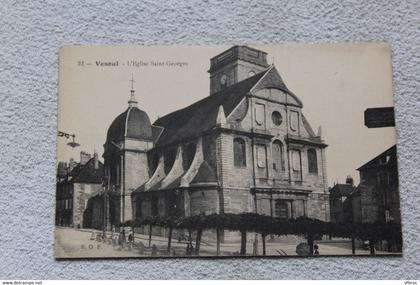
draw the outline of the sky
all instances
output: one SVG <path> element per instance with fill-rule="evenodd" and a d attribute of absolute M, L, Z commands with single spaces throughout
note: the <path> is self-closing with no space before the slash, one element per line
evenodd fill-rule
<path fill-rule="evenodd" d="M 231 46 L 65 46 L 60 49 L 58 116 L 58 130 L 76 135 L 76 141 L 81 145 L 74 149 L 65 144 L 69 141 L 62 137 L 57 137 L 57 161 L 68 161 L 71 157 L 79 161 L 80 151 L 95 152 L 102 156 L 107 130 L 115 117 L 126 110 L 131 88 L 131 79 L 133 75 L 135 92 L 139 108 L 146 111 L 153 123 L 158 117 L 189 105 L 209 95 L 209 75 L 210 59 Z M 367 108 L 378 107 L 388 107 L 394 105 L 390 46 L 386 44 L 368 44 L 297 44 L 250 46 L 267 52 L 268 64 L 274 64 L 289 89 L 303 101 L 303 112 L 315 132 L 322 126 L 322 137 L 328 145 L 326 152 L 327 174 L 330 187 L 336 182 L 344 183 L 346 176 L 351 175 L 357 184 L 360 176 L 356 169 L 397 142 L 394 127 L 370 129 L 364 126 L 364 112 Z"/>

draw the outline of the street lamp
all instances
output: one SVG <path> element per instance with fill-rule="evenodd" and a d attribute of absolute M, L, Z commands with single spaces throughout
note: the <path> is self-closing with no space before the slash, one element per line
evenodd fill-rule
<path fill-rule="evenodd" d="M 75 142 L 75 134 L 70 134 L 60 131 L 58 131 L 58 136 L 61 137 L 65 137 L 66 139 L 70 139 L 68 138 L 72 137 L 72 141 L 66 144 L 73 148 L 80 146 L 80 144 Z"/>

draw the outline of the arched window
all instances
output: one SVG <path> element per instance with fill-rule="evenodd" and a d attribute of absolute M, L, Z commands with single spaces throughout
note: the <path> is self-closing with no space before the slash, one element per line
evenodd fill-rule
<path fill-rule="evenodd" d="M 246 155 L 245 142 L 243 139 L 239 138 L 235 138 L 233 142 L 234 160 L 234 165 L 237 166 L 246 166 Z"/>
<path fill-rule="evenodd" d="M 308 169 L 309 173 L 318 173 L 317 157 L 316 150 L 314 149 L 309 149 L 308 152 Z"/>
<path fill-rule="evenodd" d="M 275 216 L 280 218 L 281 219 L 288 219 L 289 217 L 288 205 L 286 201 L 280 200 L 276 200 L 275 203 Z"/>
<path fill-rule="evenodd" d="M 272 147 L 273 168 L 275 171 L 285 170 L 285 165 L 283 153 L 283 144 L 278 140 L 277 140 L 273 142 Z"/>

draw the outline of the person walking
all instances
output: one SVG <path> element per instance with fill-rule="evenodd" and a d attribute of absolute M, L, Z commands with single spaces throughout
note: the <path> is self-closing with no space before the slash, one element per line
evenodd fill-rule
<path fill-rule="evenodd" d="M 314 246 L 314 255 L 319 255 L 319 250 L 318 252 L 319 247 L 316 243 Z"/>

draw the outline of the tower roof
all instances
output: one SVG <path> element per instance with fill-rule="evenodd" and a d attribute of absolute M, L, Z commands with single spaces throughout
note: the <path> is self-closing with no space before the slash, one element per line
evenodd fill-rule
<path fill-rule="evenodd" d="M 137 107 L 137 101 L 134 95 L 134 79 L 132 74 L 131 83 L 130 98 L 128 102 L 129 107 L 122 113 L 116 117 L 110 126 L 107 133 L 107 142 L 112 142 L 110 141 L 118 142 L 124 139 L 125 137 L 130 138 L 149 140 L 153 140 L 153 136 L 152 127 L 150 120 L 147 113 Z"/>
<path fill-rule="evenodd" d="M 152 128 L 150 120 L 146 113 L 135 106 L 131 106 L 127 108 L 128 109 L 116 117 L 110 126 L 107 133 L 107 143 L 112 141 L 117 142 L 123 140 L 125 137 L 139 139 L 152 140 L 153 137 L 152 132 Z"/>

